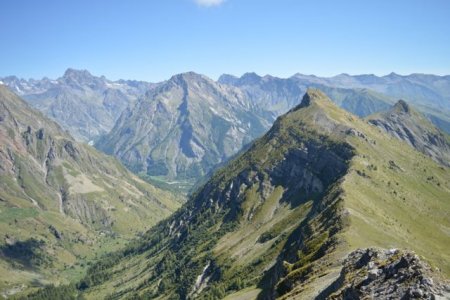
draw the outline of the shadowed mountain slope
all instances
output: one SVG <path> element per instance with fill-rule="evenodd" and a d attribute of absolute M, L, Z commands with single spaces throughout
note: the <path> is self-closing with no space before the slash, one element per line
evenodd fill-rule
<path fill-rule="evenodd" d="M 160 190 L 131 174 L 116 160 L 99 152 L 87 145 L 78 143 L 56 123 L 48 119 L 10 91 L 4 86 L 0 86 L 0 226 L 3 237 L 0 243 L 0 290 L 5 293 L 20 283 L 24 285 L 18 290 L 48 283 L 66 282 L 80 275 L 86 263 L 98 253 L 118 248 L 124 241 L 149 228 L 178 208 L 180 204 L 178 199 L 170 193 Z"/>

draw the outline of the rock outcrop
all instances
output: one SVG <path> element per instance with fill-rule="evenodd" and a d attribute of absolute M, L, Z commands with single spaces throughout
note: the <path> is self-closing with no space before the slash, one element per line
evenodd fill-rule
<path fill-rule="evenodd" d="M 435 272 L 413 252 L 395 249 L 385 250 L 373 248 L 367 249 L 359 249 L 349 254 L 345 262 L 339 278 L 326 292 L 319 296 L 318 299 L 402 299 L 450 299 L 450 282 L 445 281 L 441 278 L 441 274 Z"/>

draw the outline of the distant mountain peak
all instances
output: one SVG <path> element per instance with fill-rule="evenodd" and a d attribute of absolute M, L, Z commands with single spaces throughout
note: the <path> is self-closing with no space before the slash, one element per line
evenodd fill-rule
<path fill-rule="evenodd" d="M 232 84 L 230 85 L 236 84 L 236 83 L 239 79 L 239 78 L 233 75 L 229 74 L 223 74 L 218 78 L 217 82 L 223 84 Z"/>
<path fill-rule="evenodd" d="M 92 75 L 89 71 L 85 70 L 75 70 L 77 69 L 68 68 L 65 72 L 62 78 L 61 77 L 62 81 L 70 85 L 74 86 L 78 86 L 88 84 L 100 84 L 101 79 Z"/>
<path fill-rule="evenodd" d="M 223 161 L 236 153 L 253 138 L 260 135 L 267 129 L 269 121 L 254 113 L 251 102 L 247 99 L 236 89 L 222 86 L 206 76 L 192 72 L 187 72 L 172 76 L 169 80 L 150 92 L 146 96 L 139 100 L 135 106 L 122 115 L 116 123 L 116 127 L 95 145 L 100 149 L 113 153 L 132 169 L 144 172 L 151 176 L 165 176 L 170 179 L 193 180 L 209 172 L 214 165 Z M 169 149 L 171 157 L 164 154 L 166 150 L 160 152 L 160 149 Z M 129 154 L 133 150 L 132 159 Z M 127 130 L 133 128 L 132 133 Z M 140 146 L 145 144 L 145 149 Z"/>
<path fill-rule="evenodd" d="M 259 84 L 263 78 L 267 79 L 271 78 L 275 78 L 268 75 L 267 75 L 263 77 L 259 75 L 254 72 L 246 72 L 248 73 L 244 73 L 241 77 L 237 77 L 233 75 L 228 74 L 224 74 L 219 77 L 218 82 L 224 84 L 229 84 L 238 86 L 255 85 Z"/>
<path fill-rule="evenodd" d="M 308 76 L 309 78 L 309 76 L 313 77 L 317 77 L 316 75 L 310 74 L 306 74 L 299 72 L 298 72 L 294 74 L 290 77 L 303 77 Z"/>
<path fill-rule="evenodd" d="M 254 72 L 247 72 L 241 76 L 240 81 L 245 84 L 254 84 L 260 81 L 262 77 L 257 74 Z"/>
<path fill-rule="evenodd" d="M 402 76 L 394 72 L 391 72 L 391 73 L 383 77 L 390 78 L 398 78 L 402 77 Z"/>
<path fill-rule="evenodd" d="M 100 135 L 110 131 L 119 116 L 128 105 L 133 103 L 142 95 L 159 85 L 145 82 L 121 80 L 115 81 L 110 80 L 103 76 L 92 75 L 88 70 L 69 68 L 56 79 L 43 78 L 39 79 L 20 79 L 14 76 L 1 77 L 0 80 L 15 93 L 21 96 L 33 106 L 44 112 L 48 116 L 56 121 L 65 129 L 69 130 L 74 137 L 83 141 L 89 141 Z"/>
<path fill-rule="evenodd" d="M 240 77 L 245 78 L 260 78 L 262 77 L 255 72 L 247 72 L 245 73 Z"/>
<path fill-rule="evenodd" d="M 65 72 L 63 76 L 65 78 L 83 77 L 93 77 L 93 75 L 87 70 L 80 70 L 72 68 L 68 68 Z"/>
<path fill-rule="evenodd" d="M 192 71 L 188 71 L 190 72 L 186 72 L 178 74 L 175 75 L 170 78 L 169 81 L 170 82 L 178 84 L 182 82 L 193 82 L 206 81 L 210 81 L 210 79 L 203 75 L 196 73 Z"/>
<path fill-rule="evenodd" d="M 347 73 L 341 73 L 335 76 L 336 78 L 343 77 L 351 77 L 351 75 Z"/>

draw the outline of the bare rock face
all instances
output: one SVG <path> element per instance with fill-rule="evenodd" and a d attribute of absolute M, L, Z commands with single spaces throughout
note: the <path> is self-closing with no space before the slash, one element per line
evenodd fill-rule
<path fill-rule="evenodd" d="M 385 250 L 370 248 L 368 249 L 359 249 L 351 253 L 345 261 L 340 277 L 328 291 L 328 295 L 324 294 L 318 298 L 337 299 L 449 299 L 450 295 L 450 287 L 449 282 L 445 282 L 439 278 L 439 274 L 435 272 L 416 255 L 412 252 L 404 251 L 396 249 Z"/>
<path fill-rule="evenodd" d="M 209 172 L 214 166 L 223 162 L 238 152 L 244 146 L 267 130 L 272 119 L 257 114 L 253 103 L 246 98 L 241 91 L 235 88 L 219 84 L 204 76 L 190 72 L 173 76 L 172 78 L 137 101 L 136 105 L 125 110 L 118 119 L 111 132 L 103 137 L 96 143 L 96 147 L 106 153 L 114 155 L 130 169 L 136 172 L 143 172 L 150 176 L 162 176 L 170 180 L 195 180 Z"/>

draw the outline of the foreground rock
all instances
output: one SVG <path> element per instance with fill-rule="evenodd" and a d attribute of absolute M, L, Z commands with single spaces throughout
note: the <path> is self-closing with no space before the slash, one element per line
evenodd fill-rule
<path fill-rule="evenodd" d="M 319 298 L 336 299 L 449 299 L 450 295 L 450 287 L 449 283 L 439 279 L 439 274 L 435 272 L 414 253 L 395 249 L 385 250 L 370 248 L 368 249 L 359 249 L 351 253 L 345 261 L 339 279 Z"/>

